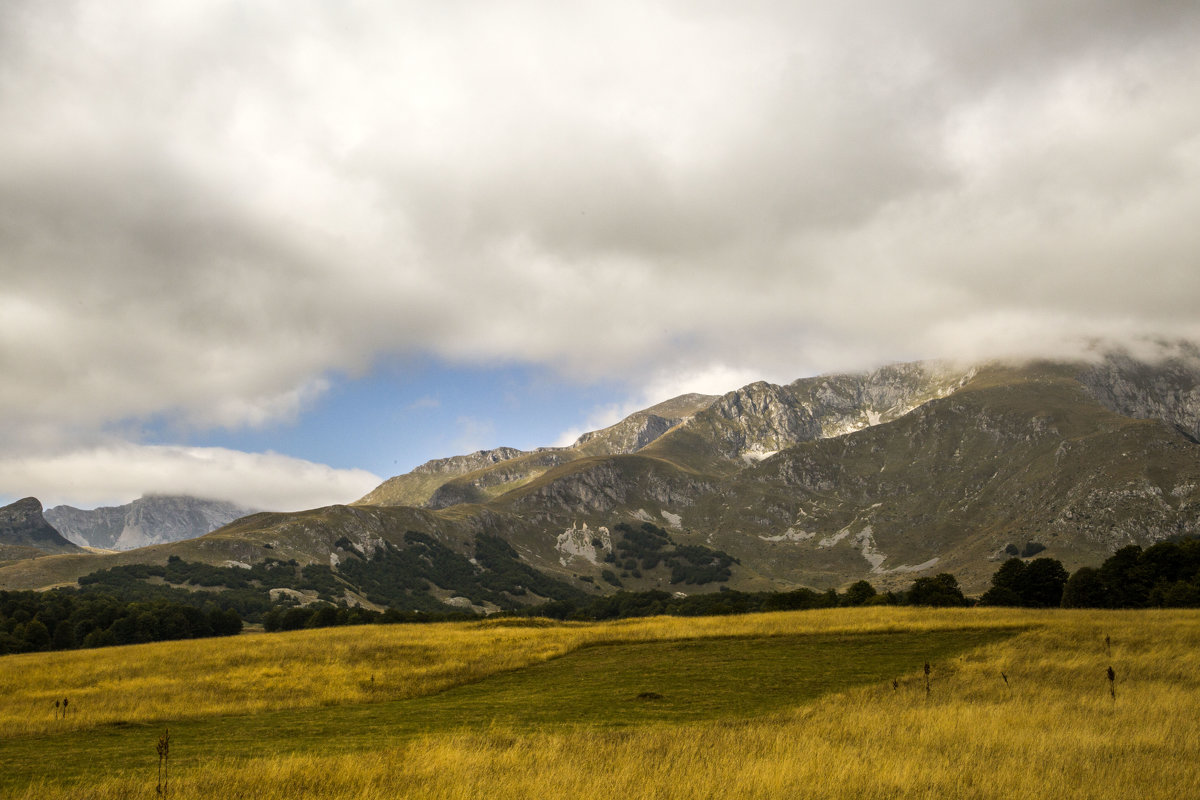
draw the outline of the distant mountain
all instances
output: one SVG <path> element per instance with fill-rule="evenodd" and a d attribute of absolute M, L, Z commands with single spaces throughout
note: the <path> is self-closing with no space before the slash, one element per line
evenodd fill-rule
<path fill-rule="evenodd" d="M 62 504 L 44 512 L 46 520 L 71 541 L 82 546 L 116 550 L 128 550 L 151 545 L 190 539 L 206 534 L 254 511 L 230 503 L 185 496 L 150 495 L 121 506 L 83 510 Z"/>
<path fill-rule="evenodd" d="M 36 498 L 30 497 L 0 508 L 0 560 L 24 558 L 50 554 L 79 552 L 80 548 L 63 537 L 44 519 L 42 505 Z"/>
<path fill-rule="evenodd" d="M 260 562 L 269 559 L 327 566 L 357 592 L 346 561 L 407 550 L 413 541 L 435 542 L 481 568 L 480 543 L 504 539 L 522 564 L 588 594 L 650 589 L 684 592 L 835 587 L 865 578 L 880 588 L 902 588 L 918 576 L 950 571 L 971 591 L 981 591 L 1001 561 L 1014 553 L 1057 557 L 1069 569 L 1098 564 L 1121 545 L 1200 533 L 1200 352 L 1190 345 L 1173 345 L 1151 360 L 1118 353 L 1088 361 L 953 365 L 928 362 L 894 365 L 867 372 L 806 378 L 784 385 L 757 382 L 719 397 L 689 395 L 649 408 L 565 447 L 525 451 L 503 449 L 439 460 L 387 481 L 354 505 L 245 517 L 198 539 L 107 557 L 63 557 L 0 568 L 0 587 L 50 585 L 113 563 L 139 559 L 161 563 L 170 555 L 215 564 Z M 504 591 L 513 603 L 538 602 L 528 580 L 489 578 L 492 593 Z M 439 596 L 450 592 L 429 573 L 392 582 Z"/>

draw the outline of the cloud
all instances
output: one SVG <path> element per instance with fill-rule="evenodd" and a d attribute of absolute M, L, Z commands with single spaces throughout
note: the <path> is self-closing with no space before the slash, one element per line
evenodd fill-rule
<path fill-rule="evenodd" d="M 462 453 L 474 452 L 483 449 L 496 447 L 494 440 L 496 433 L 494 424 L 491 420 L 479 419 L 464 415 L 457 417 L 455 425 L 456 433 L 453 444 L 457 452 Z"/>
<path fill-rule="evenodd" d="M 431 395 L 423 395 L 407 405 L 405 410 L 412 411 L 440 408 L 441 403 L 438 397 Z"/>
<path fill-rule="evenodd" d="M 0 460 L 0 486 L 14 497 L 37 496 L 46 507 L 67 503 L 87 507 L 125 504 L 145 494 L 183 494 L 229 501 L 258 510 L 291 511 L 357 500 L 380 483 L 381 478 L 363 470 L 341 470 L 273 453 L 247 453 L 220 448 L 196 448 L 165 446 L 142 446 L 122 443 L 50 455 L 34 455 Z"/>
<path fill-rule="evenodd" d="M 49 4 L 12 0 L 0 12 L 0 416 L 0 444 L 45 430 L 93 432 L 152 414 L 203 427 L 253 425 L 302 413 L 334 372 L 357 376 L 388 356 L 430 356 L 467 364 L 534 363 L 582 380 L 621 378 L 658 392 L 696 385 L 670 376 L 720 371 L 780 379 L 904 358 L 1063 351 L 1090 337 L 1197 336 L 1200 237 L 1200 7 L 1189 1 L 1018 1 L 980 9 L 938 0 L 700 4 L 661 0 L 554 7 L 518 0 L 490 4 L 169 2 Z"/>

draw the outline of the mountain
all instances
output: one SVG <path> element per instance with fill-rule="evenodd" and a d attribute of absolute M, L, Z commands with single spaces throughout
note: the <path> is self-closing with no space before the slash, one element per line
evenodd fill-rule
<path fill-rule="evenodd" d="M 29 497 L 0 508 L 0 560 L 28 558 L 50 554 L 79 552 L 80 548 L 63 537 L 44 518 L 41 503 L 35 498 Z"/>
<path fill-rule="evenodd" d="M 757 382 L 719 397 L 689 395 L 649 408 L 563 448 L 501 449 L 435 461 L 389 480 L 353 505 L 244 517 L 204 537 L 103 558 L 68 556 L 0 567 L 0 587 L 43 586 L 71 579 L 111 563 L 164 562 L 170 555 L 211 564 L 249 564 L 272 559 L 331 570 L 349 591 L 358 591 L 347 560 L 401 564 L 398 554 L 420 546 L 405 563 L 427 565 L 400 582 L 437 595 L 451 592 L 451 571 L 476 570 L 486 576 L 492 604 L 502 595 L 515 604 L 543 600 L 528 572 L 518 580 L 514 562 L 587 595 L 654 588 L 686 592 L 838 587 L 865 578 L 880 588 L 903 588 L 916 576 L 952 571 L 968 591 L 981 591 L 1000 562 L 1014 554 L 1051 556 L 1070 569 L 1098 564 L 1121 545 L 1200 533 L 1200 351 L 1189 345 L 1173 345 L 1152 359 L 1117 353 L 1084 361 L 956 365 L 928 362 L 893 365 L 867 372 L 806 378 L 784 385 Z M 487 561 L 502 539 L 516 561 Z M 454 570 L 428 571 L 452 552 L 461 558 Z M 482 603 L 460 579 L 467 602 Z"/>
<path fill-rule="evenodd" d="M 167 496 L 153 495 L 140 498 L 126 505 L 83 510 L 64 505 L 45 510 L 45 519 L 71 541 L 80 546 L 116 550 L 129 550 L 145 546 L 194 538 L 213 531 L 239 518 L 256 512 L 227 502 L 201 499 L 187 496 Z"/>

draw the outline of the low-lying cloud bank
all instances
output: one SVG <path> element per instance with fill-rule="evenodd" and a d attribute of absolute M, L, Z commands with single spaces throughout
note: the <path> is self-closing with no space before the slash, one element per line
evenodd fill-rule
<path fill-rule="evenodd" d="M 182 494 L 230 501 L 249 508 L 276 511 L 290 511 L 354 501 L 379 484 L 381 478 L 363 470 L 342 470 L 273 453 L 246 453 L 220 448 L 198 448 L 118 444 L 55 455 L 0 459 L 0 486 L 16 496 L 35 496 L 48 508 L 62 503 L 85 507 L 125 504 L 145 494 Z"/>

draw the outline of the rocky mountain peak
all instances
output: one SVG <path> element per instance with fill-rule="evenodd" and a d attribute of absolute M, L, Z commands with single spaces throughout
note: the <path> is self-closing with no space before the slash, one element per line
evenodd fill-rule
<path fill-rule="evenodd" d="M 44 521 L 42 517 L 43 507 L 40 501 L 34 497 L 26 497 L 0 509 L 0 526 L 23 525 Z"/>
<path fill-rule="evenodd" d="M 42 504 L 36 497 L 26 497 L 0 509 L 0 545 L 30 548 L 45 554 L 54 553 L 74 552 L 79 549 L 64 537 L 44 519 Z"/>

